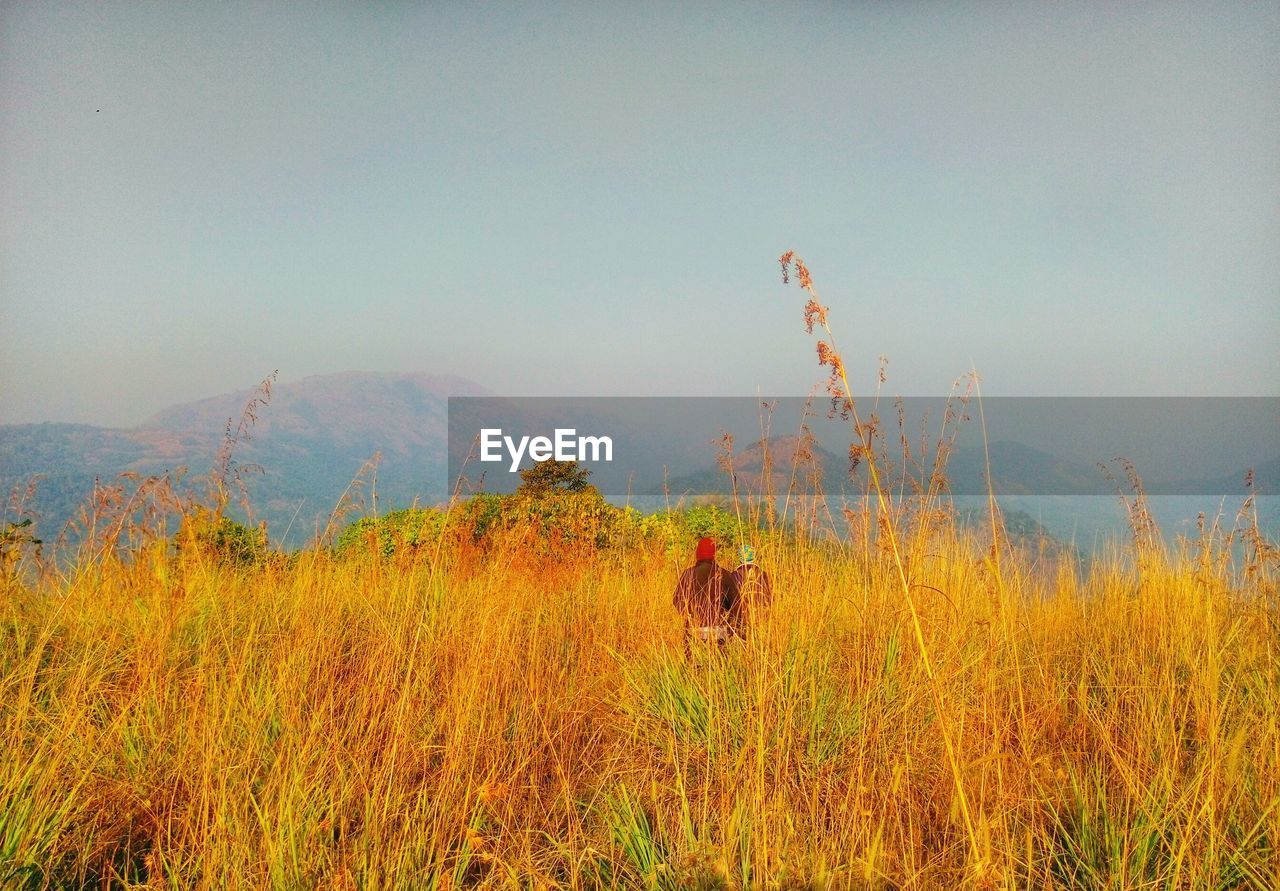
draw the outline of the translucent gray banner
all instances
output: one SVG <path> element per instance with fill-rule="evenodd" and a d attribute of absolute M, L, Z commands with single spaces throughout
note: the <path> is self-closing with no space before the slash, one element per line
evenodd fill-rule
<path fill-rule="evenodd" d="M 1150 495 L 1211 495 L 1275 494 L 1280 487 L 1280 397 L 987 398 L 983 401 L 925 397 L 857 399 L 851 416 L 830 399 L 641 397 L 553 398 L 460 397 L 448 399 L 448 482 L 462 491 L 512 492 L 522 483 L 520 474 L 541 459 L 573 460 L 590 472 L 589 482 L 606 496 L 764 495 L 802 488 L 827 494 L 861 494 L 867 487 L 867 464 L 853 416 L 871 433 L 882 483 L 901 490 L 944 480 L 952 495 L 986 495 L 989 486 L 999 495 L 1114 495 L 1119 487 L 1128 492 L 1131 469 Z"/>

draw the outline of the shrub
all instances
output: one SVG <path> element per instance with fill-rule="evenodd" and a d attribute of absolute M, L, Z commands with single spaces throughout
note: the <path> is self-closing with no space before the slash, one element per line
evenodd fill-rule
<path fill-rule="evenodd" d="M 373 550 L 385 557 L 417 549 L 425 544 L 435 542 L 439 536 L 444 524 L 445 514 L 438 510 L 409 508 L 391 512 L 379 518 L 366 517 L 357 520 L 348 526 L 339 536 L 334 551 L 341 557 Z"/>
<path fill-rule="evenodd" d="M 208 510 L 198 510 L 184 516 L 175 544 L 178 550 L 199 553 L 220 562 L 241 565 L 254 565 L 262 562 L 268 554 L 268 541 L 265 525 L 251 527 L 225 516 L 219 516 Z"/>

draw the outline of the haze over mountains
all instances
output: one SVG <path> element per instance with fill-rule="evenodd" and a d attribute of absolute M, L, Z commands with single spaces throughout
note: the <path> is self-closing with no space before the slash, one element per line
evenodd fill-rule
<path fill-rule="evenodd" d="M 375 486 L 380 504 L 404 507 L 419 497 L 428 504 L 444 495 L 447 398 L 451 395 L 487 395 L 489 391 L 475 382 L 454 376 L 348 372 L 315 376 L 274 385 L 270 403 L 260 407 L 249 438 L 238 444 L 233 457 L 239 465 L 258 464 L 262 472 L 245 475 L 254 510 L 278 535 L 291 521 L 305 535 L 313 530 L 317 516 L 327 516 L 351 480 L 376 453 L 380 453 Z M 0 480 L 6 491 L 40 473 L 35 507 L 46 536 L 61 527 L 93 489 L 95 476 L 107 483 L 126 470 L 149 476 L 185 467 L 191 477 L 209 473 L 230 422 L 235 426 L 256 391 L 249 389 L 165 408 L 134 429 L 116 429 L 57 423 L 0 426 Z"/>
<path fill-rule="evenodd" d="M 245 477 L 256 519 L 267 519 L 273 537 L 300 544 L 322 523 L 357 474 L 376 453 L 381 455 L 375 476 L 379 512 L 415 503 L 432 504 L 445 499 L 449 486 L 447 427 L 449 396 L 493 396 L 484 386 L 468 379 L 445 375 L 348 372 L 315 376 L 274 385 L 270 403 L 260 407 L 249 438 L 239 443 L 234 456 L 239 465 L 259 464 L 261 471 Z M 189 482 L 211 470 L 229 422 L 235 427 L 256 391 L 248 389 L 166 408 L 135 428 L 122 429 L 55 423 L 0 426 L 0 484 L 6 493 L 38 476 L 34 509 L 42 536 L 53 537 L 93 491 L 95 477 L 112 483 L 122 471 L 154 476 L 186 467 Z M 989 444 L 990 461 L 997 492 L 1007 496 L 1112 494 L 1107 511 L 1114 514 L 1114 490 L 1095 465 L 1003 438 Z M 631 418 L 630 436 L 635 451 L 662 469 L 650 469 L 650 479 L 666 479 L 669 495 L 728 493 L 733 487 L 716 462 L 716 447 L 703 436 L 679 443 L 656 425 Z M 1230 473 L 1196 474 L 1189 465 L 1184 480 L 1170 474 L 1148 480 L 1153 491 L 1243 493 L 1244 466 Z M 953 490 L 961 494 L 986 492 L 987 450 L 962 445 L 949 457 L 947 471 Z M 832 449 L 814 445 L 813 452 L 828 494 L 861 491 L 861 483 L 848 475 L 849 460 Z M 734 460 L 741 490 L 759 490 L 760 444 L 741 440 Z M 783 433 L 771 440 L 776 488 L 786 490 L 792 470 L 797 437 Z M 1260 493 L 1274 493 L 1280 477 L 1280 459 L 1255 464 Z M 620 490 L 644 495 L 658 494 L 652 485 Z M 595 400 L 605 408 L 613 401 Z"/>

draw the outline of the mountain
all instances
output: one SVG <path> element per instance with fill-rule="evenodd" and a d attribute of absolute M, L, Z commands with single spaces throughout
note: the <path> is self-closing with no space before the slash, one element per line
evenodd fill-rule
<path fill-rule="evenodd" d="M 1154 494 L 1193 492 L 1215 492 L 1229 495 L 1242 496 L 1252 493 L 1261 496 L 1269 496 L 1280 495 L 1280 457 L 1267 461 L 1261 462 L 1250 469 L 1251 487 L 1246 485 L 1246 472 L 1242 470 L 1231 475 L 1206 479 L 1183 480 L 1165 483 L 1157 482 L 1150 487 Z"/>
<path fill-rule="evenodd" d="M 1066 460 L 1054 454 L 1013 441 L 1003 440 L 991 443 L 986 449 L 979 447 L 959 447 L 948 460 L 946 470 L 952 493 L 958 495 L 988 495 L 988 463 L 990 467 L 991 487 L 997 495 L 1115 495 L 1115 488 L 1098 467 L 1083 462 Z"/>
<path fill-rule="evenodd" d="M 993 492 L 1002 497 L 1029 496 L 1093 496 L 1116 497 L 1118 491 L 1130 492 L 1120 468 L 1111 468 L 1112 479 L 1098 466 L 1071 460 L 1017 442 L 1001 440 L 984 447 L 958 446 L 948 457 L 944 468 L 949 492 L 956 496 L 987 496 L 989 463 Z M 858 493 L 865 488 L 865 468 L 849 473 L 849 460 L 814 442 L 808 450 L 811 457 L 797 464 L 798 478 L 814 468 L 820 469 L 824 490 L 833 494 L 843 488 Z M 1245 496 L 1245 468 L 1235 473 L 1210 479 L 1144 480 L 1144 490 L 1152 496 Z M 669 480 L 671 493 L 729 494 L 732 484 L 722 467 L 711 465 Z M 798 436 L 782 436 L 769 439 L 774 492 L 786 491 L 799 442 Z M 763 449 L 757 440 L 734 455 L 734 468 L 739 491 L 760 492 Z M 1259 463 L 1253 470 L 1253 491 L 1260 496 L 1280 493 L 1280 458 Z M 901 481 L 892 473 L 886 483 L 895 489 Z M 916 466 L 911 473 L 919 481 L 925 472 Z"/>
<path fill-rule="evenodd" d="M 848 471 L 849 461 L 811 441 L 806 444 L 797 435 L 774 436 L 767 439 L 767 449 L 758 439 L 736 451 L 733 457 L 733 469 L 739 494 L 757 495 L 765 490 L 764 469 L 766 454 L 770 465 L 770 487 L 776 495 L 783 496 L 794 483 L 796 491 L 815 491 L 815 480 L 823 491 L 837 492 L 843 482 L 849 481 Z M 695 471 L 672 477 L 666 482 L 666 488 L 672 498 L 687 495 L 732 494 L 734 484 L 724 467 L 712 464 Z M 652 495 L 665 494 L 659 486 L 646 494 Z"/>
<path fill-rule="evenodd" d="M 998 496 L 1011 531 L 1030 542 L 1050 535 L 1088 542 L 1093 535 L 1123 532 L 1128 526 L 1117 492 L 1132 494 L 1121 474 L 1113 482 L 1101 469 L 1012 441 L 997 441 L 987 448 L 960 446 L 950 455 L 945 467 L 948 489 L 963 517 L 986 515 L 988 456 L 994 493 Z M 1218 478 L 1143 482 L 1153 512 L 1163 529 L 1187 534 L 1200 511 L 1211 517 L 1224 509 L 1229 527 L 1245 493 L 1243 471 Z M 865 468 L 850 476 L 848 460 L 816 444 L 809 446 L 807 460 L 793 461 L 800 443 L 796 436 L 769 439 L 769 452 L 773 466 L 773 493 L 783 498 L 791 481 L 794 462 L 798 487 L 802 487 L 814 468 L 821 470 L 821 490 L 828 495 L 856 497 L 866 490 Z M 702 494 L 725 496 L 732 492 L 732 483 L 724 469 L 706 461 L 701 469 L 670 479 L 668 486 L 671 497 Z M 734 468 L 739 494 L 761 494 L 763 448 L 758 441 L 734 454 Z M 1256 465 L 1253 491 L 1260 496 L 1275 495 L 1280 477 L 1280 459 Z M 1280 508 L 1274 498 L 1261 498 L 1257 505 L 1260 525 L 1272 535 L 1280 526 Z M 897 492 L 902 479 L 891 474 L 886 486 Z M 918 480 L 923 475 L 918 468 L 911 474 Z"/>
<path fill-rule="evenodd" d="M 233 457 L 241 469 L 257 464 L 262 472 L 244 474 L 255 519 L 267 519 L 272 537 L 289 545 L 302 544 L 328 516 L 354 477 L 376 452 L 382 454 L 376 475 L 377 511 L 445 499 L 449 482 L 447 397 L 494 395 L 463 377 L 341 372 L 279 384 Z M 757 400 L 642 399 L 634 398 L 483 400 L 470 417 L 455 404 L 455 468 L 491 491 L 506 491 L 520 480 L 501 463 L 464 465 L 474 426 L 544 434 L 561 426 L 612 434 L 617 442 L 616 460 L 594 467 L 592 481 L 607 496 L 649 498 L 660 504 L 685 495 L 728 494 L 733 487 L 715 458 L 724 440 L 716 431 L 731 428 L 738 408 L 752 421 Z M 41 536 L 55 537 L 93 491 L 95 478 L 112 484 L 123 471 L 152 476 L 185 467 L 192 482 L 212 469 L 229 421 L 234 428 L 257 391 L 246 389 L 164 409 L 136 428 L 122 429 L 54 423 L 0 426 L 0 496 L 41 475 L 34 504 Z M 1099 516 L 1117 517 L 1116 485 L 1097 466 L 1010 440 L 996 440 L 986 448 L 967 443 L 957 446 L 945 465 L 951 494 L 981 505 L 987 493 L 988 459 L 995 493 L 1052 528 L 1079 531 Z M 794 474 L 798 491 L 813 490 L 813 473 L 821 473 L 821 490 L 832 495 L 865 492 L 865 463 L 853 477 L 838 435 L 805 445 L 798 436 L 773 436 L 768 442 L 774 493 L 785 496 Z M 1148 494 L 1198 496 L 1211 514 L 1222 495 L 1243 494 L 1243 470 L 1220 478 L 1145 481 Z M 740 435 L 733 459 L 739 493 L 760 493 L 765 452 L 759 441 Z M 1257 463 L 1255 493 L 1275 493 L 1280 476 L 1280 460 Z M 1278 511 L 1273 503 L 1259 507 L 1268 518 Z M 368 508 L 370 486 L 359 491 Z M 916 467 L 911 474 L 918 481 L 926 471 Z"/>
<path fill-rule="evenodd" d="M 262 472 L 243 474 L 256 517 L 267 520 L 274 536 L 292 526 L 289 537 L 294 543 L 314 531 L 318 519 L 326 517 L 363 465 L 377 452 L 382 453 L 376 476 L 379 511 L 444 497 L 446 488 L 447 397 L 491 395 L 482 385 L 454 376 L 349 372 L 315 376 L 274 385 L 269 404 L 259 407 L 249 437 L 238 444 L 232 458 L 239 466 L 260 465 Z M 206 474 L 216 459 L 229 421 L 234 430 L 256 390 L 244 390 L 167 408 L 134 429 L 117 429 L 68 424 L 0 425 L 0 486 L 5 494 L 40 474 L 34 506 L 41 532 L 47 538 L 56 535 L 93 491 L 95 477 L 110 483 L 123 471 L 151 475 L 186 467 L 190 475 Z"/>
<path fill-rule="evenodd" d="M 1114 494 L 1114 489 L 1098 469 L 1017 443 L 1002 441 L 989 446 L 991 473 L 996 493 L 1002 495 L 1058 494 Z M 850 461 L 815 443 L 804 452 L 797 436 L 770 437 L 768 444 L 775 493 L 785 491 L 790 481 L 794 465 L 797 482 L 803 482 L 815 469 L 820 471 L 823 489 L 831 494 L 839 491 L 862 492 L 866 484 L 865 466 L 860 466 L 850 475 Z M 958 447 L 948 458 L 944 469 L 949 489 L 955 495 L 987 495 L 987 451 L 980 448 Z M 726 494 L 732 489 L 729 478 L 721 468 L 709 466 L 698 471 L 670 480 L 671 492 Z M 757 440 L 734 456 L 734 465 L 739 491 L 760 492 L 764 449 Z M 895 473 L 881 481 L 895 490 L 902 480 Z M 918 480 L 924 476 L 924 471 L 917 466 L 910 473 Z M 798 450 L 803 459 L 795 461 Z"/>

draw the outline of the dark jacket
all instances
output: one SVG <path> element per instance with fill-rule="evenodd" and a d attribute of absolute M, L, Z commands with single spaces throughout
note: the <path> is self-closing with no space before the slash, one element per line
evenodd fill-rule
<path fill-rule="evenodd" d="M 733 573 L 720 567 L 714 560 L 703 560 L 683 572 L 678 580 L 673 597 L 674 606 L 683 613 L 692 626 L 738 625 L 741 614 L 741 598 L 738 583 Z"/>
<path fill-rule="evenodd" d="M 738 587 L 745 611 L 765 609 L 771 604 L 773 595 L 770 577 L 761 567 L 754 563 L 747 563 L 739 566 L 732 572 Z"/>

